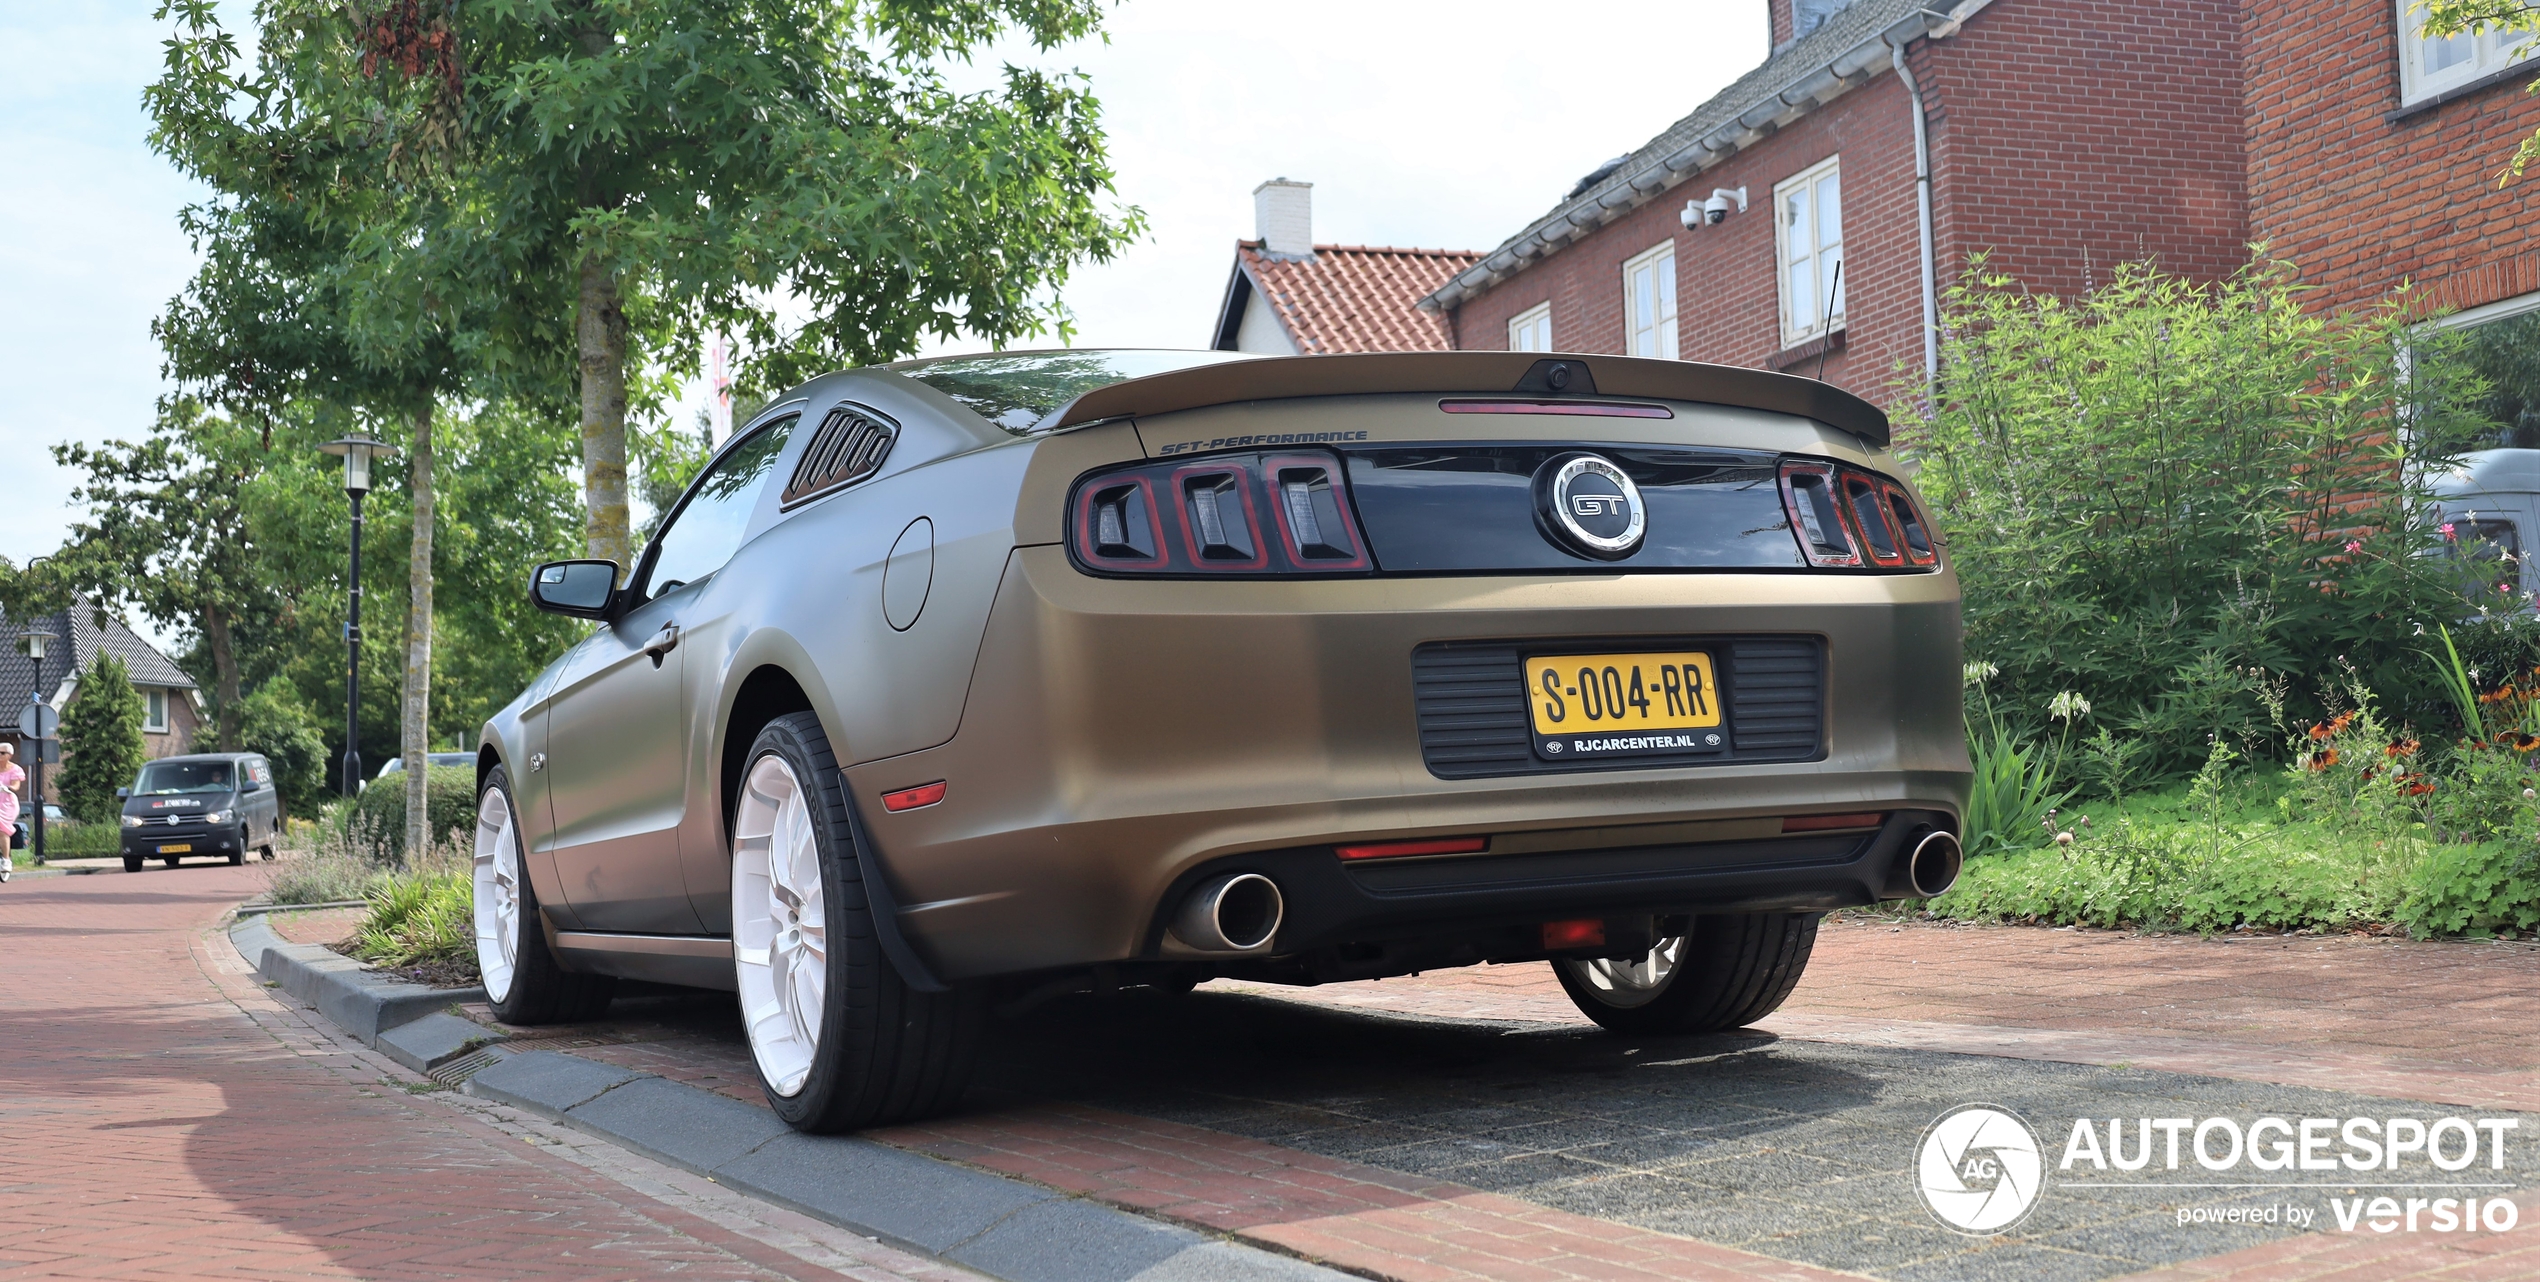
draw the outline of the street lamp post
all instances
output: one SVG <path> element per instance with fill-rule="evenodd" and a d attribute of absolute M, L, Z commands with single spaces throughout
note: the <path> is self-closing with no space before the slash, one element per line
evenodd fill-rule
<path fill-rule="evenodd" d="M 30 739 L 32 773 L 31 799 L 32 859 L 35 866 L 42 867 L 46 861 L 45 806 L 43 781 L 44 737 Z M 24 635 L 35 678 L 30 700 L 32 708 L 43 709 L 42 664 L 47 654 L 48 643 L 58 635 L 40 630 L 28 630 Z M 36 729 L 40 732 L 45 730 L 41 711 L 35 713 Z"/>
<path fill-rule="evenodd" d="M 344 457 L 343 487 L 350 501 L 350 574 L 346 636 L 348 651 L 346 694 L 347 740 L 341 766 L 341 786 L 344 796 L 353 797 L 360 789 L 362 765 L 358 747 L 361 592 L 360 565 L 363 496 L 372 488 L 370 466 L 373 456 L 396 453 L 398 447 L 358 433 L 320 446 L 322 452 Z"/>

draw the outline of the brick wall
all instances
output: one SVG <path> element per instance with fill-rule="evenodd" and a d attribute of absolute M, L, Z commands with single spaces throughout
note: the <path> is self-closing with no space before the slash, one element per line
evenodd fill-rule
<path fill-rule="evenodd" d="M 2068 294 L 2087 288 L 2117 262 L 2153 257 L 2166 269 L 2206 279 L 2228 274 L 2244 261 L 2248 219 L 2236 0 L 1996 0 L 1952 39 L 1917 47 L 1916 69 L 1931 102 L 1939 272 L 1944 289 L 1975 251 L 2032 287 Z"/>
<path fill-rule="evenodd" d="M 2540 289 L 2540 176 L 2499 189 L 2494 178 L 2521 138 L 2540 126 L 2540 101 L 2523 92 L 2540 65 L 2526 62 L 2513 77 L 2450 103 L 2390 120 L 2401 107 L 2395 0 L 2249 0 L 2246 102 L 2251 119 L 2266 123 L 2253 137 L 2249 160 L 2252 235 L 2300 267 L 2320 307 L 2350 307 L 2376 301 L 2404 281 L 2414 281 L 2442 304 L 2467 308 Z"/>
<path fill-rule="evenodd" d="M 1917 44 L 1911 56 L 1931 110 L 1937 263 L 1944 289 L 1975 250 L 2039 288 L 2075 293 L 2120 260 L 2153 256 L 2172 269 L 2210 278 L 2240 264 L 2247 219 L 2234 0 L 1996 0 L 1953 39 Z M 1550 299 L 1556 348 L 1589 352 L 1623 351 L 1622 262 L 1666 238 L 1678 245 L 1680 354 L 1688 359 L 1777 368 L 1791 363 L 1780 342 L 1778 285 L 1773 269 L 1772 185 L 1831 155 L 1842 155 L 1848 311 L 1845 346 L 1824 359 L 1824 378 L 1882 405 L 1895 405 L 1920 377 L 1920 276 L 1909 99 L 1898 76 L 1883 74 L 1771 137 L 1464 303 L 1453 320 L 1458 347 L 1504 350 L 1508 318 Z M 1681 230 L 1676 215 L 1687 199 L 1745 185 L 1751 210 L 1696 233 Z M 1776 24 L 1788 22 L 1788 0 L 1771 0 Z M 1790 368 L 1815 373 L 1812 358 Z"/>

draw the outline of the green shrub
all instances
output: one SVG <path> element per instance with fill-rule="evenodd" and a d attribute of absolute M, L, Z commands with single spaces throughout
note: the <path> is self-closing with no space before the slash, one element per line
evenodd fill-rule
<path fill-rule="evenodd" d="M 85 823 L 111 825 L 118 824 L 122 805 L 114 791 L 133 785 L 146 758 L 142 729 L 146 714 L 142 697 L 131 684 L 125 665 L 112 655 L 100 653 L 84 674 L 61 720 L 60 732 L 65 764 L 58 778 L 59 798 L 67 814 Z"/>
<path fill-rule="evenodd" d="M 368 912 L 354 938 L 352 954 L 364 960 L 396 967 L 428 965 L 473 967 L 475 955 L 471 876 L 465 868 L 447 868 L 387 875 L 367 891 Z"/>
<path fill-rule="evenodd" d="M 2436 845 L 2410 873 L 2405 896 L 2396 909 L 2396 918 L 2418 937 L 2466 935 L 2487 936 L 2501 930 L 2528 932 L 2540 926 L 2540 851 L 2527 839 Z"/>
<path fill-rule="evenodd" d="M 285 816 L 304 817 L 313 815 L 325 804 L 325 745 L 316 720 L 287 681 L 277 675 L 239 702 L 240 737 L 245 749 L 265 756 L 274 772 L 278 797 Z"/>
<path fill-rule="evenodd" d="M 376 863 L 396 863 L 405 830 L 406 787 L 404 778 L 393 775 L 372 781 L 343 815 L 333 817 L 346 839 L 367 850 Z M 437 845 L 451 834 L 471 829 L 476 817 L 476 771 L 467 767 L 428 767 L 426 779 L 430 841 Z"/>
<path fill-rule="evenodd" d="M 104 857 L 119 854 L 121 847 L 121 831 L 116 822 L 99 823 L 71 822 L 67 823 L 48 823 L 45 834 L 47 859 Z"/>
<path fill-rule="evenodd" d="M 2443 706 L 2412 629 L 2465 614 L 2460 563 L 2433 555 L 2441 536 L 2408 516 L 2424 496 L 2414 488 L 2486 423 L 2468 405 L 2481 385 L 2461 359 L 2457 338 L 2414 331 L 2405 299 L 2370 313 L 2328 317 L 2304 310 L 2292 270 L 2263 261 L 2211 286 L 2130 264 L 2079 301 L 2030 291 L 1978 262 L 1948 296 L 1944 365 L 1951 373 L 1935 417 L 1911 444 L 1964 586 L 1968 658 L 2000 668 L 1993 695 L 2015 740 L 2045 739 L 2052 697 L 2074 690 L 2096 705 L 2110 744 L 2141 743 L 2136 760 L 2100 764 L 2157 781 L 2191 773 L 2217 734 L 2243 751 L 2272 755 L 2281 741 L 2268 704 L 2271 688 L 2305 721 L 2327 715 L 2324 697 L 2354 676 L 2392 697 L 2401 721 L 2420 722 Z M 2406 447 L 2391 429 L 2406 414 Z"/>
<path fill-rule="evenodd" d="M 1969 748 L 1975 774 L 1962 828 L 1962 843 L 1967 856 L 1976 857 L 2039 845 L 2048 839 L 2048 815 L 2072 796 L 2070 790 L 2056 792 L 2049 750 L 2044 746 L 2015 744 L 2007 731 L 1996 728 L 1984 735 L 1970 734 Z"/>

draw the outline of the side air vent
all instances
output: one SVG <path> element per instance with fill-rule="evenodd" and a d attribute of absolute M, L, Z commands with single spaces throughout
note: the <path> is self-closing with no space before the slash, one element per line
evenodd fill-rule
<path fill-rule="evenodd" d="M 1609 769 L 1639 769 L 1812 760 L 1823 756 L 1823 642 L 1807 636 L 1745 636 L 1728 638 L 1562 639 L 1559 650 L 1578 653 L 1698 649 L 1712 654 L 1726 697 L 1732 740 L 1729 750 L 1669 756 L 1655 755 L 1592 762 L 1545 760 L 1534 753 L 1520 645 L 1503 642 L 1436 643 L 1418 648 L 1412 658 L 1419 733 L 1425 764 L 1440 778 L 1468 778 Z"/>
<path fill-rule="evenodd" d="M 843 407 L 832 411 L 817 428 L 781 498 L 785 505 L 795 504 L 867 478 L 878 471 L 896 440 L 896 426 L 864 411 Z"/>

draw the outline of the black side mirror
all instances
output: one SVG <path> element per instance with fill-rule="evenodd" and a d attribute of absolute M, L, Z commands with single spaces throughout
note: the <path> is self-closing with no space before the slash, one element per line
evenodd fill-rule
<path fill-rule="evenodd" d="M 118 787 L 115 791 L 115 797 L 119 800 L 129 799 L 131 793 L 131 789 L 127 787 Z"/>
<path fill-rule="evenodd" d="M 618 564 L 608 560 L 571 560 L 542 564 L 532 575 L 529 592 L 533 604 L 542 611 L 580 618 L 607 619 L 617 596 Z"/>

